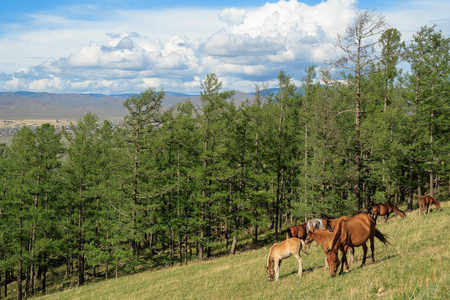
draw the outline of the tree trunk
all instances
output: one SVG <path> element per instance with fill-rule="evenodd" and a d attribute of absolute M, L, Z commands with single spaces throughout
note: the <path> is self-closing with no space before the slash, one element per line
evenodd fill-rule
<path fill-rule="evenodd" d="M 237 238 L 235 234 L 233 237 L 233 239 L 232 244 L 230 252 L 230 255 L 234 255 L 236 251 L 237 242 Z"/>
<path fill-rule="evenodd" d="M 408 210 L 412 211 L 413 199 L 413 174 L 414 176 L 413 167 L 413 159 L 411 158 L 410 157 L 409 175 L 409 181 L 410 187 L 408 190 L 408 201 L 407 206 Z"/>

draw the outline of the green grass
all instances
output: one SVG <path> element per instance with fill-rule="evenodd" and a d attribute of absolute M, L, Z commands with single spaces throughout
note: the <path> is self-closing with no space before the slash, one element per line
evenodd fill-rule
<path fill-rule="evenodd" d="M 433 210 L 429 215 L 419 216 L 417 210 L 407 213 L 407 218 L 393 217 L 386 223 L 379 218 L 377 228 L 388 236 L 392 246 L 383 246 L 376 238 L 375 245 L 375 256 L 376 262 L 372 264 L 370 249 L 368 254 L 369 258 L 365 267 L 359 268 L 362 257 L 362 248 L 355 248 L 355 262 L 351 264 L 349 273 L 330 278 L 324 267 L 323 250 L 313 242 L 308 255 L 301 253 L 303 260 L 303 278 L 296 277 L 298 263 L 293 257 L 284 260 L 281 266 L 279 282 L 267 282 L 265 271 L 266 259 L 270 245 L 260 249 L 243 252 L 231 257 L 218 258 L 203 262 L 192 263 L 186 266 L 169 268 L 163 270 L 151 271 L 95 283 L 46 296 L 40 299 L 332 299 L 450 299 L 450 267 L 449 246 L 450 202 L 442 202 L 442 211 Z M 377 294 L 381 287 L 385 290 L 380 298 Z"/>

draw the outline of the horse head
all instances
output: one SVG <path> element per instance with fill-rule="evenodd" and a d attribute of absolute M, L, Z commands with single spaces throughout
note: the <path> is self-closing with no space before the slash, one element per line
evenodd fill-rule
<path fill-rule="evenodd" d="M 305 240 L 306 243 L 309 244 L 312 242 L 311 238 L 313 233 L 315 232 L 315 228 L 313 227 L 311 227 L 309 232 L 307 234 Z"/>
<path fill-rule="evenodd" d="M 374 214 L 378 214 L 379 206 L 375 205 L 374 205 L 371 210 L 368 214 L 373 217 L 376 215 Z"/>
<path fill-rule="evenodd" d="M 324 218 L 322 221 L 324 229 L 329 229 L 327 230 L 332 231 L 331 225 L 329 219 Z"/>
<path fill-rule="evenodd" d="M 327 261 L 329 266 L 330 276 L 330 277 L 334 277 L 336 274 L 336 272 L 340 264 L 340 261 L 338 257 L 338 252 L 331 249 L 332 250 L 328 250 L 327 255 Z"/>
<path fill-rule="evenodd" d="M 433 199 L 434 200 L 434 204 L 438 210 L 441 210 L 440 204 L 435 200 Z"/>
<path fill-rule="evenodd" d="M 271 270 L 269 267 L 270 266 L 264 266 L 266 267 L 266 271 L 268 278 L 267 277 L 268 281 L 273 281 L 274 277 L 273 279 L 275 273 L 273 268 L 273 266 Z"/>

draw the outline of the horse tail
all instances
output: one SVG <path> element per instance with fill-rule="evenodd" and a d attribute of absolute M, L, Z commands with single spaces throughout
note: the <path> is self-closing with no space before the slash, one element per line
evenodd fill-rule
<path fill-rule="evenodd" d="M 375 227 L 375 237 L 379 239 L 384 245 L 391 245 L 388 240 L 388 239 L 387 235 L 384 234 L 377 229 Z"/>
<path fill-rule="evenodd" d="M 394 212 L 398 214 L 403 218 L 407 217 L 406 216 L 406 214 L 402 211 L 398 209 L 395 205 L 391 204 Z"/>
<path fill-rule="evenodd" d="M 301 246 L 301 250 L 306 254 L 310 254 L 309 253 L 305 251 L 306 244 L 304 240 L 300 239 Z"/>
<path fill-rule="evenodd" d="M 292 235 L 291 229 L 289 227 L 286 232 L 286 239 L 294 237 Z"/>

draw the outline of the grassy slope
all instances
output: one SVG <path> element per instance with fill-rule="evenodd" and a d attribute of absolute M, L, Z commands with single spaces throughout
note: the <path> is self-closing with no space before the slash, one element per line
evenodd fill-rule
<path fill-rule="evenodd" d="M 329 298 L 342 299 L 378 299 L 377 291 L 384 287 L 383 299 L 450 299 L 450 294 L 449 219 L 450 211 L 450 202 L 442 202 L 442 211 L 434 210 L 426 216 L 419 216 L 417 210 L 407 214 L 407 218 L 394 217 L 385 224 L 383 219 L 379 219 L 377 227 L 380 231 L 388 235 L 392 245 L 384 247 L 376 238 L 375 247 L 375 265 L 369 259 L 365 267 L 359 268 L 362 256 L 362 248 L 355 248 L 355 263 L 350 266 L 350 273 L 329 279 L 328 271 L 324 271 L 323 250 L 314 243 L 309 250 L 309 256 L 302 253 L 303 263 L 303 278 L 296 277 L 298 264 L 292 256 L 282 262 L 279 282 L 270 282 L 266 281 L 265 266 L 269 246 L 263 249 L 242 253 L 232 257 L 220 258 L 204 262 L 193 263 L 187 266 L 170 268 L 163 270 L 146 272 L 76 288 L 44 297 L 43 299 L 228 299 L 295 299 L 325 299 Z"/>

